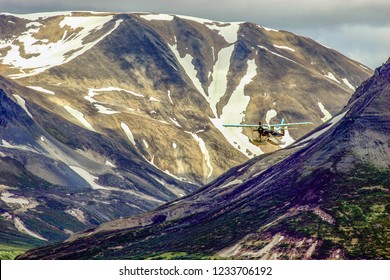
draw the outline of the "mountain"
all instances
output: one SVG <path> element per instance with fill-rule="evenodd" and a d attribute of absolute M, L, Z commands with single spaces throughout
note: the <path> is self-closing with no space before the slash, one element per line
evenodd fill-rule
<path fill-rule="evenodd" d="M 186 195 L 213 180 L 227 170 L 265 152 L 270 152 L 281 147 L 254 146 L 247 140 L 252 131 L 223 127 L 222 123 L 277 122 L 283 117 L 288 121 L 313 121 L 314 126 L 291 131 L 285 138 L 289 143 L 302 136 L 340 110 L 348 101 L 355 87 L 372 74 L 371 70 L 333 50 L 323 46 L 310 39 L 287 32 L 274 30 L 251 23 L 227 23 L 176 15 L 135 13 L 56 12 L 22 15 L 0 14 L 0 182 L 0 223 L 2 240 L 8 244 L 17 243 L 39 245 L 48 242 L 61 241 L 78 232 L 118 218 L 139 214 Z"/>
<path fill-rule="evenodd" d="M 136 214 L 152 209 L 166 202 L 194 191 L 198 186 L 181 181 L 170 176 L 153 166 L 142 157 L 133 146 L 126 141 L 116 141 L 82 128 L 51 112 L 33 103 L 26 103 L 21 94 L 33 96 L 35 92 L 0 76 L 0 190 L 1 228 L 1 241 L 10 244 L 21 243 L 19 239 L 30 240 L 32 236 L 36 240 L 23 243 L 32 244 L 63 240 L 73 233 L 113 219 Z M 14 234 L 18 229 L 19 235 Z"/>
<path fill-rule="evenodd" d="M 57 244 L 29 251 L 19 258 L 24 259 L 68 259 L 189 258 L 214 258 L 218 257 L 252 259 L 389 259 L 390 166 L 390 58 L 384 65 L 376 70 L 374 76 L 359 86 L 347 106 L 332 119 L 288 148 L 261 156 L 229 171 L 210 184 L 190 195 L 142 215 L 113 221 L 102 225 L 93 231 L 86 232 L 73 237 L 63 244 Z"/>
<path fill-rule="evenodd" d="M 0 57 L 0 73 L 36 91 L 19 94 L 28 103 L 34 103 L 74 124 L 107 137 L 129 142 L 146 159 L 164 172 L 201 185 L 211 181 L 230 168 L 243 163 L 253 157 L 279 148 L 264 146 L 260 148 L 251 144 L 248 140 L 252 133 L 238 128 L 224 128 L 222 123 L 241 123 L 276 122 L 284 118 L 288 122 L 311 121 L 317 126 L 337 112 L 346 104 L 355 88 L 373 73 L 370 69 L 308 38 L 246 22 L 228 23 L 177 15 L 135 13 L 57 12 L 25 15 L 0 14 Z M 289 143 L 309 132 L 314 127 L 308 127 L 293 131 L 285 139 Z"/>

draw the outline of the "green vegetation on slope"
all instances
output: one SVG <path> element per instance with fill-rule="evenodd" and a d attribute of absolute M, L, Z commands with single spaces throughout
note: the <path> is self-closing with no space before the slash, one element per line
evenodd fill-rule
<path fill-rule="evenodd" d="M 24 245 L 18 246 L 13 246 L 1 243 L 0 244 L 0 260 L 12 260 L 16 258 L 19 255 L 27 251 L 28 250 L 34 248 L 31 246 L 22 246 Z"/>
<path fill-rule="evenodd" d="M 345 259 L 390 259 L 390 253 L 390 221 L 389 217 L 390 211 L 390 169 L 379 169 L 371 165 L 359 165 L 349 177 L 345 175 L 333 180 L 325 187 L 323 197 L 327 198 L 322 201 L 321 208 L 334 219 L 334 223 L 322 219 L 312 211 L 303 211 L 296 215 L 285 219 L 272 229 L 272 233 L 283 232 L 290 236 L 299 237 L 314 238 L 321 241 L 321 245 L 312 256 L 318 259 L 329 258 L 332 251 L 342 249 Z"/>
<path fill-rule="evenodd" d="M 0 216 L 0 259 L 14 259 L 18 255 L 26 251 L 35 247 L 43 246 L 46 242 L 39 240 L 28 235 L 22 233 L 17 230 L 12 223 L 6 220 Z"/>

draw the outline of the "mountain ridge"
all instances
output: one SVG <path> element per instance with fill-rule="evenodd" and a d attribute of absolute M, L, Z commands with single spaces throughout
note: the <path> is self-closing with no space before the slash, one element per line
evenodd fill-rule
<path fill-rule="evenodd" d="M 43 258 L 78 259 L 103 258 L 107 259 L 135 258 L 161 258 L 179 255 L 197 259 L 219 257 L 231 258 L 300 259 L 385 259 L 389 258 L 388 241 L 389 190 L 390 154 L 389 144 L 390 115 L 388 111 L 390 66 L 390 60 L 377 70 L 374 76 L 357 89 L 356 98 L 333 119 L 289 148 L 252 160 L 247 164 L 234 168 L 214 182 L 183 199 L 168 204 L 142 216 L 129 218 L 130 224 L 126 226 L 126 219 L 109 222 L 113 227 L 85 233 L 64 243 L 31 251 L 20 258 Z M 260 161 L 285 152 L 280 161 L 259 173 L 255 171 L 245 172 L 256 166 L 257 171 L 262 168 Z M 144 217 L 149 217 L 151 223 L 142 226 Z M 120 229 L 121 223 L 125 224 L 125 228 Z"/>
<path fill-rule="evenodd" d="M 38 126 L 33 129 L 24 123 L 15 123 L 10 119 L 0 134 L 0 152 L 15 163 L 11 168 L 15 174 L 27 174 L 26 178 L 53 191 L 50 198 L 38 192 L 23 193 L 23 181 L 1 179 L 6 189 L 1 197 L 1 213 L 10 217 L 9 226 L 15 228 L 16 218 L 21 218 L 27 228 L 52 241 L 57 241 L 89 226 L 96 226 L 102 222 L 150 210 L 170 200 L 183 196 L 212 181 L 228 169 L 244 163 L 246 159 L 281 148 L 266 146 L 258 147 L 251 144 L 247 139 L 256 136 L 252 131 L 223 128 L 222 123 L 258 122 L 260 118 L 273 123 L 284 117 L 287 121 L 312 121 L 316 127 L 340 110 L 347 102 L 354 88 L 371 74 L 371 70 L 354 61 L 307 38 L 283 31 L 272 30 L 252 23 L 227 23 L 184 16 L 148 14 L 71 12 L 27 15 L 0 14 L 0 70 L 0 87 L 9 98 L 9 112 L 23 110 L 27 122 L 30 118 Z M 13 202 L 26 200 L 35 205 L 41 197 L 39 209 L 30 209 L 20 217 L 12 214 L 26 205 Z M 305 127 L 288 133 L 284 139 L 291 142 L 313 129 Z M 81 191 L 74 201 L 55 193 L 59 190 L 69 189 Z M 52 217 L 60 214 L 60 221 L 68 219 L 74 223 L 67 228 L 53 221 Z M 41 207 L 47 215 L 43 224 L 36 219 Z M 13 128 L 20 134 L 8 133 Z M 91 197 L 85 193 L 92 189 Z"/>
<path fill-rule="evenodd" d="M 3 222 L 17 224 L 20 218 L 27 224 L 21 231 L 30 233 L 38 231 L 44 240 L 57 241 L 64 238 L 74 230 L 84 229 L 122 215 L 128 215 L 156 207 L 163 202 L 192 191 L 196 186 L 172 178 L 149 164 L 131 147 L 122 148 L 120 143 L 116 143 L 50 114 L 44 108 L 31 104 L 22 108 L 14 98 L 20 90 L 27 91 L 24 87 L 17 85 L 13 82 L 0 77 L 0 91 L 2 120 L 0 127 L 2 134 L 0 148 L 2 165 L 0 178 L 1 188 L 1 201 Z M 95 146 L 89 146 L 92 139 Z M 104 205 L 110 200 L 111 206 Z M 96 178 L 90 173 L 99 174 Z"/>

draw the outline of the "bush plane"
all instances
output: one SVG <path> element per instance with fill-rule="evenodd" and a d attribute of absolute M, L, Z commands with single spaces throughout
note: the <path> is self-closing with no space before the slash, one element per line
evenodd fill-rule
<path fill-rule="evenodd" d="M 257 146 L 262 145 L 269 143 L 275 145 L 283 145 L 287 142 L 281 140 L 285 134 L 285 132 L 289 127 L 298 126 L 311 125 L 314 123 L 310 122 L 289 123 L 285 123 L 283 118 L 280 124 L 262 124 L 260 121 L 259 124 L 223 124 L 224 127 L 234 127 L 253 128 L 251 132 L 257 132 L 258 134 L 257 136 L 248 140 L 253 144 Z"/>

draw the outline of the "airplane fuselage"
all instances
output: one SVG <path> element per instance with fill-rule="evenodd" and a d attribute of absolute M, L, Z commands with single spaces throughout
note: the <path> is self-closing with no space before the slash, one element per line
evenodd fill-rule
<path fill-rule="evenodd" d="M 252 131 L 258 133 L 257 137 L 253 139 L 250 139 L 250 142 L 255 145 L 263 145 L 269 143 L 275 145 L 283 145 L 286 143 L 282 139 L 285 134 L 285 129 L 294 126 L 311 125 L 314 123 L 310 122 L 288 123 L 285 123 L 283 118 L 280 124 L 264 124 L 263 126 L 260 121 L 258 125 L 254 124 L 224 124 L 223 127 L 237 127 L 252 128 Z"/>

